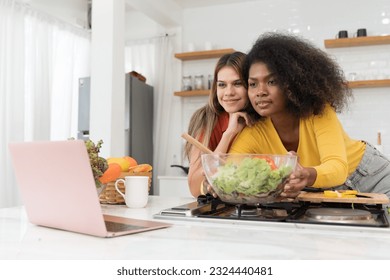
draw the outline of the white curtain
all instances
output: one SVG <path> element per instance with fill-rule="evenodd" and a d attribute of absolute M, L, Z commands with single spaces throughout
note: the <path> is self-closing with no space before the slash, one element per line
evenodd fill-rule
<path fill-rule="evenodd" d="M 166 174 L 167 170 L 167 166 L 171 163 L 168 154 L 170 144 L 171 145 L 169 137 L 172 134 L 170 130 L 172 121 L 173 97 L 174 63 L 173 43 L 172 36 L 167 35 L 146 40 L 132 42 L 126 44 L 125 57 L 125 66 L 126 72 L 135 71 L 146 77 L 146 82 L 154 87 L 154 137 L 153 176 L 154 186 L 157 186 L 157 176 Z"/>
<path fill-rule="evenodd" d="M 90 56 L 90 37 L 88 32 L 74 27 L 31 9 L 29 6 L 21 4 L 13 0 L 0 0 L 0 129 L 1 133 L 0 142 L 0 207 L 12 206 L 21 204 L 17 190 L 7 144 L 16 141 L 49 140 L 66 139 L 70 137 L 77 137 L 78 80 L 79 77 L 89 76 Z M 30 164 L 34 164 L 33 158 Z"/>

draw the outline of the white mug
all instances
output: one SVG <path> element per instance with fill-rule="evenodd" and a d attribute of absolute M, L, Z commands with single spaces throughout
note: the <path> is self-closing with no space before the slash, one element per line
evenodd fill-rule
<path fill-rule="evenodd" d="M 120 179 L 116 180 L 115 185 L 116 190 L 121 194 L 125 201 L 127 207 L 132 208 L 141 208 L 145 207 L 148 201 L 149 177 L 147 176 L 126 176 L 125 179 Z M 123 183 L 125 187 L 125 194 L 120 191 L 118 187 L 119 182 Z"/>

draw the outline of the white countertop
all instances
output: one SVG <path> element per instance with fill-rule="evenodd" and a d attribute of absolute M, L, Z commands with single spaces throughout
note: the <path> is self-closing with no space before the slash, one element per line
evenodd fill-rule
<path fill-rule="evenodd" d="M 332 226 L 286 223 L 263 222 L 255 224 L 235 224 L 231 222 L 167 220 L 158 220 L 171 223 L 172 227 L 131 235 L 112 238 L 101 238 L 37 226 L 29 223 L 23 207 L 0 209 L 0 259 L 72 259 L 81 260 L 85 259 L 104 260 L 136 259 L 141 260 L 159 259 L 163 260 L 182 259 L 202 260 L 207 259 L 259 259 L 278 260 L 293 259 L 298 260 L 349 259 L 353 260 L 364 259 L 390 259 L 390 228 L 376 228 L 341 226 Z M 151 220 L 160 210 L 193 201 L 188 198 L 171 198 L 151 196 L 146 208 L 140 209 L 130 209 L 123 205 L 102 205 L 103 213 L 126 217 Z"/>

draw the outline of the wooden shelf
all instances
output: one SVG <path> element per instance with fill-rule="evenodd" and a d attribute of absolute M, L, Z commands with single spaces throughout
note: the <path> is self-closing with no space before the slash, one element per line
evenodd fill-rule
<path fill-rule="evenodd" d="M 225 54 L 233 53 L 235 50 L 231 48 L 227 48 L 229 49 L 223 49 L 213 50 L 203 51 L 189 52 L 179 53 L 175 54 L 175 57 L 179 59 L 184 61 L 189 60 L 198 60 L 203 59 L 218 58 L 224 55 Z"/>
<path fill-rule="evenodd" d="M 352 81 L 348 82 L 350 88 L 366 88 L 385 87 L 390 87 L 390 79 L 384 79 L 382 80 L 370 80 Z"/>
<path fill-rule="evenodd" d="M 215 50 L 199 51 L 191 52 L 177 53 L 176 52 L 175 57 L 183 61 L 194 60 L 200 60 L 205 59 L 218 58 L 226 54 L 229 54 L 235 52 L 235 50 L 231 48 L 226 48 L 228 49 L 219 49 Z M 186 97 L 193 96 L 206 96 L 210 94 L 210 90 L 193 90 L 191 91 L 182 91 L 174 92 L 174 96 Z"/>
<path fill-rule="evenodd" d="M 330 39 L 324 40 L 325 49 L 326 48 L 336 48 L 349 47 L 362 46 L 377 45 L 390 44 L 390 35 L 386 35 L 388 36 L 378 36 L 358 37 L 350 38 Z"/>
<path fill-rule="evenodd" d="M 191 91 L 184 91 L 174 92 L 174 96 L 188 97 L 189 96 L 205 96 L 210 94 L 210 90 L 193 90 Z"/>

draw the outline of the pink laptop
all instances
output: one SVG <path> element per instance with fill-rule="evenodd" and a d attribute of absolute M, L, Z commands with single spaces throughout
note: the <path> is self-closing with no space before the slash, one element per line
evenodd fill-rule
<path fill-rule="evenodd" d="M 84 142 L 80 140 L 70 140 L 66 141 L 52 141 L 32 142 L 10 143 L 9 146 L 18 187 L 30 222 L 37 225 L 75 232 L 103 237 L 111 237 L 131 234 L 168 227 L 170 224 L 152 221 L 133 219 L 107 215 L 103 215 L 91 169 L 88 154 Z"/>

